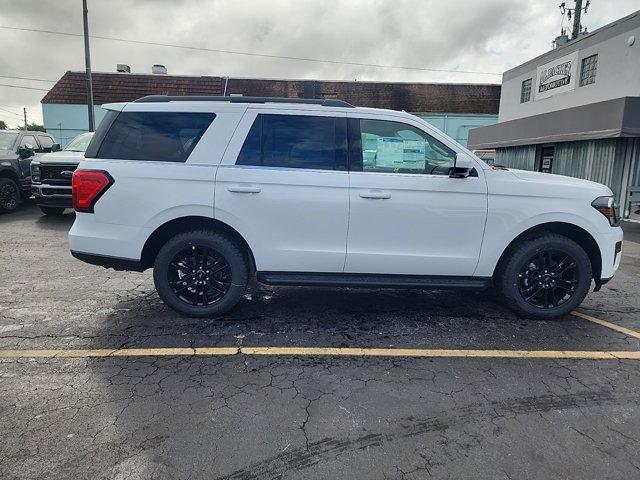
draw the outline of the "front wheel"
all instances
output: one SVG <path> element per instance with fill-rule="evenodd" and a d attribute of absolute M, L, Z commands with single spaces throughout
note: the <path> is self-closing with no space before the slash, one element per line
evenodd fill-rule
<path fill-rule="evenodd" d="M 519 313 L 529 317 L 542 318 L 554 318 L 568 313 L 581 303 L 588 292 L 592 276 L 592 271 L 590 259 L 582 247 L 569 238 L 554 234 L 548 234 L 524 241 L 510 253 L 497 280 L 507 305 Z"/>
<path fill-rule="evenodd" d="M 44 206 L 40 205 L 42 206 L 39 206 L 40 210 L 46 215 L 58 216 L 63 214 L 65 210 L 65 208 L 64 207 L 60 207 Z"/>
<path fill-rule="evenodd" d="M 232 309 L 240 300 L 246 289 L 249 273 L 246 258 L 242 251 L 236 244 L 226 237 L 210 230 L 199 230 L 180 234 L 172 238 L 162 247 L 155 260 L 153 276 L 157 292 L 164 302 L 171 308 L 179 313 L 192 317 L 212 317 L 220 315 Z"/>
<path fill-rule="evenodd" d="M 20 200 L 20 190 L 16 182 L 9 178 L 0 178 L 0 212 L 13 212 L 18 208 Z"/>

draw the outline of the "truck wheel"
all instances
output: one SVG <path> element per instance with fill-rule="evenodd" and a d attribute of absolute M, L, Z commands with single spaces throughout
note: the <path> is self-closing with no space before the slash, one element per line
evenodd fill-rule
<path fill-rule="evenodd" d="M 553 318 L 567 314 L 583 301 L 589 289 L 592 276 L 591 262 L 585 251 L 573 240 L 557 234 L 546 234 L 539 237 L 525 240 L 510 253 L 498 278 L 498 285 L 508 306 L 517 312 L 528 317 L 541 318 Z"/>
<path fill-rule="evenodd" d="M 0 178 L 0 212 L 13 212 L 18 208 L 20 200 L 20 191 L 16 182 L 9 178 Z"/>
<path fill-rule="evenodd" d="M 40 210 L 46 215 L 50 215 L 57 216 L 61 215 L 64 213 L 65 209 L 64 207 L 60 207 L 44 206 L 40 205 L 42 206 L 39 206 Z"/>
<path fill-rule="evenodd" d="M 179 313 L 192 317 L 212 317 L 220 315 L 232 309 L 240 300 L 245 291 L 249 277 L 247 260 L 239 247 L 225 236 L 210 230 L 199 230 L 179 234 L 170 239 L 160 250 L 155 260 L 153 276 L 157 292 L 164 302 L 171 308 Z"/>

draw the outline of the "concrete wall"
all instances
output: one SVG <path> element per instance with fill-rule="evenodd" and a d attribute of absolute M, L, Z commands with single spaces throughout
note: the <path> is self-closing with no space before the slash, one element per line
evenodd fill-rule
<path fill-rule="evenodd" d="M 88 131 L 88 113 L 86 105 L 68 104 L 42 104 L 44 124 L 46 131 L 54 136 L 57 142 L 64 148 L 76 135 Z M 96 128 L 107 112 L 98 106 L 94 106 Z"/>
<path fill-rule="evenodd" d="M 547 53 L 507 72 L 503 76 L 499 115 L 500 122 L 626 96 L 640 96 L 640 11 L 632 15 L 569 43 L 565 46 Z M 536 84 L 536 68 L 558 58 L 575 52 L 579 51 L 576 84 L 575 89 L 540 100 L 533 100 L 533 90 Z M 595 83 L 579 87 L 580 70 L 582 59 L 598 53 L 598 62 Z M 528 102 L 520 103 L 522 81 L 532 78 L 532 99 Z M 632 46 L 628 44 L 631 36 L 636 38 Z"/>

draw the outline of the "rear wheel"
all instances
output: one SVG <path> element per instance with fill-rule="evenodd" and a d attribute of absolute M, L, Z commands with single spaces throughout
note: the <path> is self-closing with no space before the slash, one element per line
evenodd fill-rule
<path fill-rule="evenodd" d="M 42 206 L 39 206 L 40 210 L 46 215 L 61 215 L 64 213 L 65 209 L 64 207 L 60 207 L 44 206 L 40 205 Z"/>
<path fill-rule="evenodd" d="M 13 212 L 18 208 L 20 201 L 20 190 L 15 181 L 9 178 L 0 178 L 0 212 Z"/>
<path fill-rule="evenodd" d="M 162 247 L 155 260 L 153 276 L 155 285 L 159 295 L 168 306 L 182 314 L 194 317 L 211 317 L 220 315 L 232 309 L 240 300 L 245 291 L 249 276 L 246 258 L 240 248 L 228 238 L 213 231 L 201 230 L 179 234 L 172 238 Z"/>
<path fill-rule="evenodd" d="M 506 260 L 498 281 L 505 301 L 512 309 L 526 316 L 541 318 L 554 318 L 568 313 L 583 301 L 589 289 L 592 276 L 591 262 L 585 251 L 574 241 L 564 236 L 553 234 L 547 234 L 540 237 L 524 241 L 511 252 Z"/>

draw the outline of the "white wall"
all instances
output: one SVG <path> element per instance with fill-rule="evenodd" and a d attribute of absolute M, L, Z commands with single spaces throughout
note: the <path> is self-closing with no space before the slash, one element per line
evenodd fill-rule
<path fill-rule="evenodd" d="M 523 65 L 506 72 L 503 77 L 499 115 L 500 122 L 627 96 L 640 96 L 640 11 L 622 21 L 607 26 Z M 533 100 L 536 83 L 536 68 L 556 58 L 567 55 L 579 51 L 576 84 L 575 90 L 557 94 L 545 99 Z M 598 62 L 595 83 L 579 87 L 580 70 L 582 59 L 598 53 Z M 520 104 L 522 81 L 533 78 L 531 101 Z M 635 43 L 629 47 L 628 41 L 631 36 L 635 36 Z"/>

